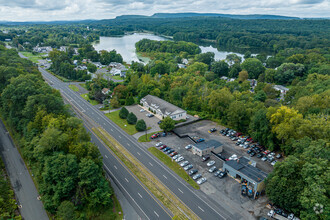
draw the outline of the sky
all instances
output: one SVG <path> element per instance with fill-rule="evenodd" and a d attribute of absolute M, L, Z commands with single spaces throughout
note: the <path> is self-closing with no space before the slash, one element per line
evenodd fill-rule
<path fill-rule="evenodd" d="M 308 18 L 317 17 L 330 17 L 330 0 L 0 0 L 0 21 L 44 21 L 65 20 L 104 19 L 110 19 L 120 15 L 136 14 L 143 15 L 151 15 L 155 13 L 175 13 L 188 12 L 211 13 L 236 14 L 265 14 L 291 16 Z"/>

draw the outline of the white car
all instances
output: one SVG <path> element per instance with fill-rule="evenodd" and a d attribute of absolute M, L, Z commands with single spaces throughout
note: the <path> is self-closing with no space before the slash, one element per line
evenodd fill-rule
<path fill-rule="evenodd" d="M 190 145 L 185 146 L 185 149 L 188 150 L 192 148 L 192 145 L 188 144 Z"/>
<path fill-rule="evenodd" d="M 268 158 L 266 156 L 261 159 L 263 161 L 267 161 Z"/>
<path fill-rule="evenodd" d="M 173 156 L 173 160 L 175 160 L 181 156 L 180 154 Z"/>
<path fill-rule="evenodd" d="M 216 166 L 212 166 L 214 167 L 212 167 L 208 170 L 211 174 L 212 173 L 217 169 Z"/>
<path fill-rule="evenodd" d="M 145 109 L 141 109 L 140 112 L 145 112 Z"/>
<path fill-rule="evenodd" d="M 271 165 L 274 166 L 277 162 L 275 159 L 272 163 L 271 161 Z"/>
<path fill-rule="evenodd" d="M 205 183 L 207 179 L 204 177 L 200 179 L 197 181 L 198 186 L 199 185 L 200 185 L 204 183 L 204 181 Z"/>
<path fill-rule="evenodd" d="M 203 176 L 201 174 L 197 174 L 192 177 L 194 179 L 192 180 L 197 180 L 199 178 Z"/>
<path fill-rule="evenodd" d="M 185 161 L 181 163 L 180 166 L 183 167 L 187 166 L 189 163 L 188 161 Z"/>
<path fill-rule="evenodd" d="M 215 162 L 216 161 L 212 160 L 208 162 L 207 165 L 209 167 L 215 164 Z"/>
<path fill-rule="evenodd" d="M 163 145 L 162 142 L 158 142 L 156 145 L 156 147 L 159 147 Z"/>
<path fill-rule="evenodd" d="M 184 167 L 185 172 L 186 171 L 194 167 L 192 166 L 194 165 L 190 164 Z"/>
<path fill-rule="evenodd" d="M 180 156 L 182 157 L 180 157 L 175 160 L 176 162 L 180 162 L 184 160 L 184 157 Z"/>

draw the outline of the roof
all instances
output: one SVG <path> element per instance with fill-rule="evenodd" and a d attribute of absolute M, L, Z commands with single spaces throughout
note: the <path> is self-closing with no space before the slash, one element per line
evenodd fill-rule
<path fill-rule="evenodd" d="M 273 88 L 286 91 L 289 91 L 289 88 L 287 88 L 281 85 L 274 85 L 274 87 Z"/>
<path fill-rule="evenodd" d="M 259 169 L 255 167 L 254 167 L 249 164 L 249 162 L 251 161 L 244 157 L 242 157 L 237 160 L 229 160 L 224 163 L 229 166 L 248 177 L 253 180 L 257 182 L 262 182 L 267 176 L 267 174 Z"/>
<path fill-rule="evenodd" d="M 212 139 L 212 140 L 202 142 L 194 144 L 196 145 L 194 146 L 200 150 L 202 150 L 207 149 L 212 147 L 216 148 L 221 146 L 223 144 L 217 141 Z"/>
<path fill-rule="evenodd" d="M 186 112 L 186 111 L 158 97 L 150 95 L 148 95 L 141 99 L 141 102 L 147 102 L 149 106 L 151 106 L 156 109 L 158 109 L 165 115 L 171 115 Z"/>

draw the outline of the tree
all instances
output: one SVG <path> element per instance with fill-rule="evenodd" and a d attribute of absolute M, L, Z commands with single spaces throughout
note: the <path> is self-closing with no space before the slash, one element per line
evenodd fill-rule
<path fill-rule="evenodd" d="M 119 117 L 123 119 L 126 119 L 128 117 L 129 113 L 129 111 L 124 107 L 122 107 L 119 113 Z"/>
<path fill-rule="evenodd" d="M 94 73 L 98 70 L 97 69 L 96 65 L 92 64 L 93 63 L 88 63 L 87 66 L 88 71 L 92 73 Z"/>
<path fill-rule="evenodd" d="M 247 71 L 250 79 L 258 79 L 259 75 L 263 73 L 265 71 L 265 67 L 263 65 L 261 61 L 255 58 L 247 58 L 241 65 L 242 69 Z"/>
<path fill-rule="evenodd" d="M 75 208 L 73 203 L 69 201 L 63 201 L 59 207 L 58 206 L 57 215 L 58 219 L 63 220 L 71 220 L 75 219 L 75 211 L 74 213 Z"/>
<path fill-rule="evenodd" d="M 141 120 L 138 120 L 135 127 L 137 131 L 145 131 L 147 129 L 145 121 L 143 119 L 139 119 Z"/>
<path fill-rule="evenodd" d="M 160 128 L 166 132 L 173 130 L 175 126 L 175 122 L 172 118 L 168 117 L 165 117 L 162 121 L 162 122 L 159 126 Z"/>
<path fill-rule="evenodd" d="M 125 100 L 125 105 L 127 106 L 131 105 L 135 103 L 132 93 L 128 93 L 130 94 L 127 94 L 127 96 Z"/>
<path fill-rule="evenodd" d="M 221 61 L 217 61 L 212 63 L 211 66 L 211 71 L 212 71 L 219 77 L 224 76 L 228 76 L 229 69 L 229 65 L 224 61 L 223 60 Z"/>
<path fill-rule="evenodd" d="M 236 54 L 229 54 L 226 56 L 226 60 L 230 63 L 228 64 L 232 65 L 236 63 L 240 64 L 242 60 L 243 59 Z"/>
<path fill-rule="evenodd" d="M 128 124 L 136 124 L 137 120 L 137 118 L 134 113 L 130 112 L 127 117 L 127 120 Z"/>
<path fill-rule="evenodd" d="M 240 72 L 239 75 L 238 80 L 239 78 L 239 82 L 243 82 L 248 79 L 248 72 L 244 70 Z"/>
<path fill-rule="evenodd" d="M 207 65 L 211 65 L 211 64 L 214 60 L 214 56 L 216 55 L 212 52 L 208 52 L 204 53 L 198 54 L 195 56 L 195 60 L 198 62 L 201 62 L 207 64 Z"/>

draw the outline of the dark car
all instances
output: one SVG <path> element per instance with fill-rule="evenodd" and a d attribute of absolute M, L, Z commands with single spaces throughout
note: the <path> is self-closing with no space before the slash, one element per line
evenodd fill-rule
<path fill-rule="evenodd" d="M 254 149 L 250 149 L 246 152 L 249 154 L 255 151 L 252 150 Z"/>
<path fill-rule="evenodd" d="M 159 124 L 160 124 L 163 122 L 161 121 L 156 122 Z"/>
<path fill-rule="evenodd" d="M 224 171 L 220 172 L 221 173 L 217 176 L 220 178 L 222 178 L 226 176 L 227 174 L 227 172 L 222 172 Z"/>
<path fill-rule="evenodd" d="M 211 129 L 207 132 L 212 133 L 218 130 L 215 128 L 213 128 Z"/>
<path fill-rule="evenodd" d="M 175 151 L 172 149 L 168 151 L 167 150 L 167 154 L 170 154 Z"/>
<path fill-rule="evenodd" d="M 252 151 L 250 154 L 251 158 L 252 157 L 256 155 L 256 152 Z"/>
<path fill-rule="evenodd" d="M 199 138 L 199 139 L 195 141 L 198 143 L 205 141 L 205 139 L 203 138 Z"/>
<path fill-rule="evenodd" d="M 197 173 L 199 171 L 196 169 L 192 170 L 190 170 L 188 174 L 191 176 Z"/>
<path fill-rule="evenodd" d="M 163 149 L 163 152 L 165 152 L 171 149 L 170 147 L 165 147 L 167 148 Z"/>
<path fill-rule="evenodd" d="M 204 162 L 210 159 L 210 156 L 208 155 L 204 155 L 202 158 L 203 163 Z"/>
<path fill-rule="evenodd" d="M 259 153 L 257 156 L 257 158 L 260 158 L 264 156 L 262 153 Z"/>

